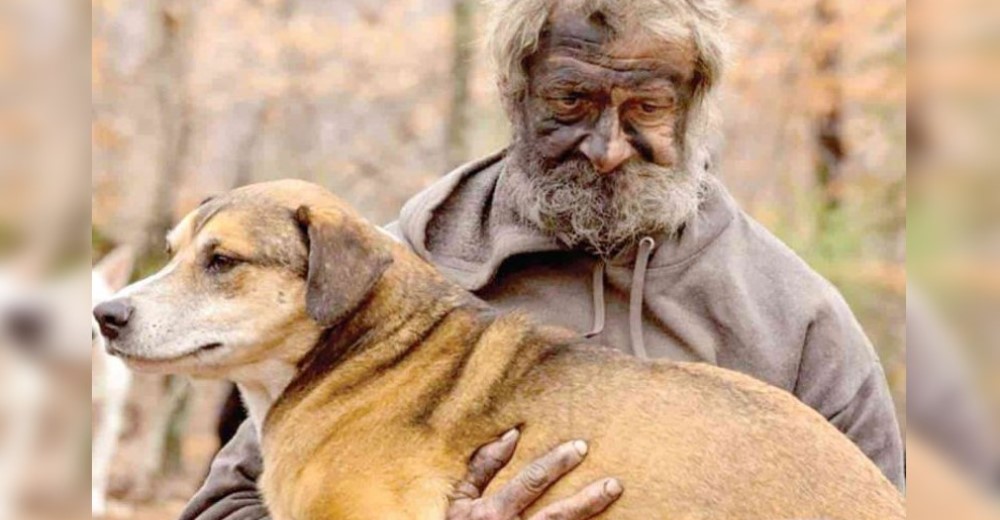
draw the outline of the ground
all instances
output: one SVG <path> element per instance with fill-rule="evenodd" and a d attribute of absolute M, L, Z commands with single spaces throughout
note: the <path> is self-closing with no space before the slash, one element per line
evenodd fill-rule
<path fill-rule="evenodd" d="M 145 450 L 136 442 L 125 441 L 127 445 L 114 463 L 111 500 L 108 518 L 130 520 L 176 520 L 188 500 L 198 488 L 206 475 L 211 460 L 218 448 L 215 430 L 218 411 L 229 387 L 217 382 L 196 382 L 192 387 L 187 413 L 187 423 L 182 436 L 182 466 L 179 470 L 158 478 L 149 486 L 138 485 L 134 468 L 142 467 Z M 140 382 L 140 386 L 133 393 L 137 401 L 147 397 L 145 411 L 149 410 L 148 403 L 157 401 L 148 397 L 162 387 L 162 383 L 148 379 Z"/>

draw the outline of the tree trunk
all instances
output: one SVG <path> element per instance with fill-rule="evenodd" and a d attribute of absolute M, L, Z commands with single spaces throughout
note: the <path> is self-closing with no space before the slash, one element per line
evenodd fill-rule
<path fill-rule="evenodd" d="M 815 170 L 822 200 L 819 211 L 819 225 L 821 234 L 829 227 L 831 215 L 841 206 L 842 164 L 846 154 L 843 132 L 843 111 L 844 99 L 839 77 L 842 59 L 841 52 L 841 14 L 836 0 L 818 0 L 815 10 L 819 37 L 819 47 L 816 51 L 816 71 L 821 91 L 819 94 L 823 102 L 817 114 L 814 129 L 814 137 L 817 150 Z"/>
<path fill-rule="evenodd" d="M 446 140 L 448 169 L 456 167 L 469 159 L 469 144 L 468 140 L 469 122 L 468 108 L 470 100 L 469 84 L 473 57 L 474 23 L 474 6 L 472 0 L 453 0 L 453 18 L 454 28 L 452 45 L 453 49 L 452 74 L 452 90 Z"/>

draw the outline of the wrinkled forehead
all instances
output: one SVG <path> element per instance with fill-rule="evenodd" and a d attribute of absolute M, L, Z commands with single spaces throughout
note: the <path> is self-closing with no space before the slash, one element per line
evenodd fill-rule
<path fill-rule="evenodd" d="M 275 201 L 258 198 L 251 199 L 229 196 L 210 200 L 186 216 L 167 236 L 169 247 L 175 251 L 193 247 L 197 249 L 216 248 L 249 260 L 257 260 L 262 262 L 296 265 L 304 258 L 306 248 L 304 235 L 294 221 L 294 210 Z"/>
<path fill-rule="evenodd" d="M 661 23 L 656 34 L 638 25 L 635 21 L 610 18 L 604 15 L 602 11 L 588 11 L 573 7 L 557 7 L 549 17 L 539 43 L 540 55 L 566 55 L 618 70 L 655 69 L 664 67 L 683 68 L 693 65 L 696 54 L 689 29 L 678 21 L 675 26 L 668 22 Z"/>

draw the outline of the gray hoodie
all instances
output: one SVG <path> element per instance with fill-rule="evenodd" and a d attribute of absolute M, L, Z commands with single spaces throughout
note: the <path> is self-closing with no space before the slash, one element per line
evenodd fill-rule
<path fill-rule="evenodd" d="M 764 228 L 743 212 L 721 185 L 713 182 L 697 216 L 675 235 L 646 237 L 634 253 L 607 263 L 585 253 L 568 249 L 519 217 L 496 194 L 507 164 L 502 152 L 458 169 L 410 200 L 388 230 L 451 279 L 501 309 L 522 309 L 544 322 L 562 325 L 593 337 L 598 342 L 642 357 L 704 362 L 743 372 L 790 392 L 823 415 L 861 448 L 899 489 L 903 487 L 903 452 L 899 428 L 881 364 L 872 346 L 839 292 Z M 183 518 L 260 518 L 245 508 L 246 493 L 260 467 L 250 427 L 216 461 L 211 475 Z M 198 514 L 209 506 L 218 512 L 231 495 L 238 498 L 225 514 Z M 247 478 L 233 479 L 234 470 Z"/>

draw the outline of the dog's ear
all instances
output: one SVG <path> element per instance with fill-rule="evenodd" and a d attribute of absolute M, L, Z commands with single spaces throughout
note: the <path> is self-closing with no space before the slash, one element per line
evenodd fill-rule
<path fill-rule="evenodd" d="M 130 278 L 135 264 L 135 254 L 133 249 L 128 246 L 119 246 L 106 255 L 95 267 L 94 269 L 108 285 L 112 291 L 117 291 L 124 287 L 128 284 Z"/>
<path fill-rule="evenodd" d="M 390 250 L 380 236 L 361 219 L 334 209 L 301 207 L 296 211 L 295 218 L 300 227 L 305 230 L 308 238 L 308 261 L 306 307 L 310 316 L 324 327 L 333 326 L 355 309 L 366 299 L 383 274 L 393 261 Z"/>

